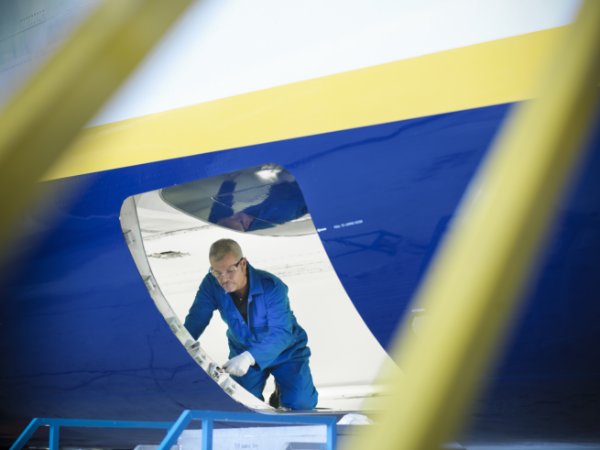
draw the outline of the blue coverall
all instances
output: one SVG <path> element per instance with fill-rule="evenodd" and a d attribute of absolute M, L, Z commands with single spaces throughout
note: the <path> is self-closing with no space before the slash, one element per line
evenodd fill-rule
<path fill-rule="evenodd" d="M 310 349 L 307 345 L 307 333 L 298 323 L 289 305 L 287 286 L 277 277 L 267 272 L 255 269 L 248 263 L 248 323 L 246 323 L 229 295 L 212 275 L 207 274 L 202 281 L 184 324 L 194 339 L 198 339 L 208 324 L 215 310 L 219 310 L 220 315 L 228 326 L 227 335 L 231 358 L 246 351 L 251 353 L 256 362 L 243 377 L 232 377 L 255 396 L 263 400 L 262 392 L 269 374 L 273 374 L 279 389 L 281 406 L 293 409 L 314 409 L 318 400 L 318 394 L 314 386 L 309 366 Z"/>

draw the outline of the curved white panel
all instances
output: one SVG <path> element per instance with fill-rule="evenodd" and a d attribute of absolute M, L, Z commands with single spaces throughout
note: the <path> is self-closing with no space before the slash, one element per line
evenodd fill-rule
<path fill-rule="evenodd" d="M 318 407 L 345 411 L 362 409 L 364 399 L 380 391 L 373 383 L 383 363 L 392 361 L 366 326 L 343 288 L 322 246 L 316 230 L 310 235 L 278 237 L 242 233 L 222 228 L 188 216 L 165 204 L 156 191 L 136 196 L 137 211 L 150 267 L 179 324 L 184 320 L 200 282 L 209 269 L 208 250 L 211 243 L 220 238 L 232 238 L 240 243 L 245 255 L 253 266 L 274 273 L 288 285 L 291 306 L 299 322 L 307 332 L 312 353 L 311 366 L 315 383 L 319 393 Z M 220 365 L 227 360 L 228 351 L 225 333 L 226 327 L 216 313 L 200 339 L 202 346 Z M 265 398 L 269 397 L 272 387 L 267 383 Z"/>
<path fill-rule="evenodd" d="M 214 381 L 228 394 L 235 400 L 253 409 L 266 411 L 273 410 L 271 406 L 261 401 L 247 391 L 236 382 L 226 373 L 222 371 L 220 364 L 207 353 L 198 342 L 194 340 L 183 326 L 182 322 L 165 298 L 162 291 L 157 283 L 147 257 L 139 224 L 136 203 L 140 196 L 126 198 L 121 209 L 120 219 L 125 239 L 138 269 L 154 302 L 173 332 L 191 356 Z"/>

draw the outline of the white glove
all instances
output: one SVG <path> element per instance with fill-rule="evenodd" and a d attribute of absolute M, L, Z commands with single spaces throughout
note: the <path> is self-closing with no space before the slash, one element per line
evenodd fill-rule
<path fill-rule="evenodd" d="M 240 377 L 246 374 L 250 366 L 255 365 L 255 360 L 251 354 L 247 351 L 246 351 L 232 358 L 223 365 L 223 369 L 228 373 L 232 375 Z"/>

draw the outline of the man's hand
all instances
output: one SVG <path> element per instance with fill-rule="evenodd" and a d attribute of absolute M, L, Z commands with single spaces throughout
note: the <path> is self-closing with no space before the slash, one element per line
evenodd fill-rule
<path fill-rule="evenodd" d="M 232 358 L 223 365 L 223 369 L 228 373 L 232 375 L 240 377 L 246 374 L 250 366 L 252 366 L 255 362 L 253 356 L 247 351 L 246 351 Z"/>

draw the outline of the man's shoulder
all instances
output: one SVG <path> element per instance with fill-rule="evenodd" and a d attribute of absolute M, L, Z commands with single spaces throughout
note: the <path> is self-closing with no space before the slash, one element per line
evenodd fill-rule
<path fill-rule="evenodd" d="M 217 293 L 220 286 L 217 281 L 212 275 L 208 274 L 206 275 L 205 275 L 200 284 L 199 289 L 200 290 L 210 294 L 213 295 Z"/>
<path fill-rule="evenodd" d="M 286 287 L 285 283 L 281 279 L 275 275 L 267 271 L 259 269 L 252 268 L 255 281 L 259 283 L 263 290 L 263 291 L 268 292 L 274 289 L 282 287 Z"/>

